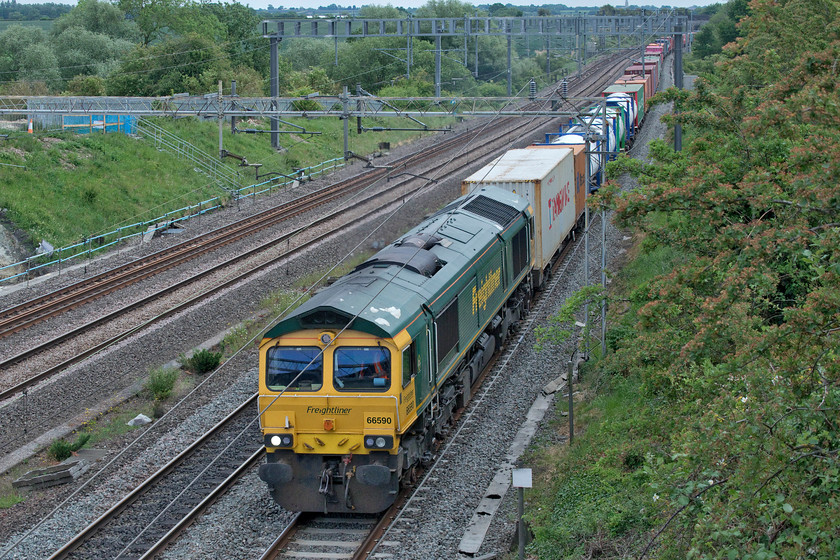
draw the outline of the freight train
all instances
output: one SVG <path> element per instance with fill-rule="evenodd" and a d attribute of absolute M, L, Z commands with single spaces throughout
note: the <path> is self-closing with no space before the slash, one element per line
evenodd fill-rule
<path fill-rule="evenodd" d="M 589 153 L 626 149 L 643 122 L 645 101 L 655 89 L 658 72 L 655 64 L 623 78 L 602 92 L 612 110 L 594 116 L 588 111 L 539 145 L 507 152 L 462 182 L 462 196 L 436 213 L 311 298 L 266 333 L 259 347 L 259 412 L 267 459 L 258 472 L 278 504 L 291 511 L 376 513 L 392 505 L 402 482 L 413 478 L 416 467 L 432 456 L 438 439 L 456 410 L 468 404 L 474 383 L 496 350 L 505 343 L 519 319 L 526 313 L 534 291 L 545 284 L 552 263 L 583 214 L 586 193 L 600 186 L 602 158 Z M 605 138 L 593 143 L 590 133 L 594 128 Z"/>

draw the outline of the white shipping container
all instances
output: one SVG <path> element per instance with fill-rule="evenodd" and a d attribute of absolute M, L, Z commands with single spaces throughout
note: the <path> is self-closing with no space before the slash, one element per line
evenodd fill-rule
<path fill-rule="evenodd" d="M 572 149 L 558 147 L 554 149 L 537 150 L 529 149 L 516 149 L 510 150 L 462 182 L 462 194 L 466 194 L 481 186 L 492 185 L 527 198 L 534 210 L 535 230 L 535 252 L 536 268 L 541 271 L 549 265 L 553 257 L 575 225 L 578 214 L 575 207 L 575 192 L 574 161 Z M 543 281 L 541 275 L 537 281 Z"/>

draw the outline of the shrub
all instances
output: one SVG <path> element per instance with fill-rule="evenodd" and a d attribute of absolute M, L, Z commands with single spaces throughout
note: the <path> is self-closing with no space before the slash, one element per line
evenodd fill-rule
<path fill-rule="evenodd" d="M 62 439 L 54 440 L 47 451 L 48 455 L 57 461 L 62 461 L 68 458 L 76 451 L 83 447 L 89 440 L 91 435 L 87 433 L 83 434 L 80 434 L 74 443 L 70 443 Z"/>
<path fill-rule="evenodd" d="M 171 369 L 159 369 L 152 372 L 146 386 L 147 390 L 151 393 L 155 400 L 161 401 L 167 399 L 171 394 L 178 376 L 177 370 Z"/>
<path fill-rule="evenodd" d="M 62 439 L 54 440 L 48 449 L 48 455 L 57 461 L 63 461 L 71 456 L 72 452 L 70 443 Z"/>
<path fill-rule="evenodd" d="M 222 354 L 221 352 L 212 352 L 205 349 L 201 349 L 193 354 L 190 358 L 186 359 L 183 363 L 186 368 L 198 374 L 203 374 L 214 370 L 220 365 Z"/>

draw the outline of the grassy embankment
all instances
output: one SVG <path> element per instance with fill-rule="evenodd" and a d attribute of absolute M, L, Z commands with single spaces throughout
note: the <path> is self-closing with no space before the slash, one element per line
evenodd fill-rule
<path fill-rule="evenodd" d="M 39 132 L 33 134 L 17 134 L 0 144 L 0 165 L 4 185 L 0 192 L 0 208 L 7 209 L 6 218 L 30 236 L 33 246 L 45 239 L 56 247 L 62 247 L 119 227 L 156 218 L 167 212 L 226 193 L 203 175 L 194 171 L 192 165 L 165 152 L 159 152 L 147 141 L 134 139 L 122 134 L 86 134 Z M 246 158 L 251 163 L 262 163 L 261 173 L 276 171 L 291 175 L 295 167 L 304 167 L 341 156 L 343 152 L 342 122 L 337 119 L 298 119 L 297 123 L 309 130 L 323 132 L 318 136 L 281 135 L 281 145 L 288 150 L 281 154 L 273 151 L 267 134 L 231 134 L 227 123 L 224 138 L 224 149 Z M 218 124 L 194 119 L 165 120 L 160 118 L 157 123 L 211 155 L 218 153 Z M 389 141 L 392 146 L 420 137 L 420 133 L 406 132 L 356 134 L 351 130 L 351 149 L 360 155 L 375 152 L 380 141 Z M 241 168 L 244 186 L 255 183 L 253 168 Z M 267 123 L 241 123 L 242 128 L 267 128 Z M 236 166 L 237 160 L 228 159 L 226 163 Z"/>
<path fill-rule="evenodd" d="M 534 488 L 526 494 L 528 502 L 526 514 L 537 538 L 531 549 L 542 559 L 596 557 L 624 557 L 644 547 L 659 519 L 658 497 L 645 470 L 646 459 L 653 449 L 656 455 L 667 453 L 669 432 L 685 411 L 673 410 L 663 401 L 652 400 L 643 389 L 643 381 L 639 376 L 615 377 L 600 371 L 600 362 L 593 361 L 584 365 L 575 405 L 575 438 L 572 448 L 565 444 L 542 445 L 538 440 L 522 464 L 534 468 Z M 670 251 L 658 250 L 651 253 L 637 256 L 629 262 L 613 282 L 611 299 L 633 305 L 633 292 L 654 276 L 671 269 L 681 258 Z M 558 414 L 552 429 L 563 435 L 568 435 L 567 399 L 558 399 L 556 403 Z M 611 315 L 619 316 L 622 310 L 614 309 Z M 633 327 L 619 324 L 616 329 Z"/>

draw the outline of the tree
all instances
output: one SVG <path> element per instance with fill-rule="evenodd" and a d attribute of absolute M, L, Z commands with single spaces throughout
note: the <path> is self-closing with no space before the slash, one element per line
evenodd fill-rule
<path fill-rule="evenodd" d="M 681 153 L 660 142 L 652 146 L 652 163 L 622 160 L 609 173 L 632 172 L 644 186 L 639 190 L 620 195 L 614 186 L 604 188 L 592 201 L 614 207 L 620 225 L 637 228 L 645 239 L 644 249 L 675 253 L 674 269 L 635 288 L 631 308 L 613 339 L 616 351 L 606 362 L 614 374 L 640 376 L 649 399 L 668 403 L 680 421 L 670 423 L 669 440 L 650 452 L 644 472 L 662 499 L 660 531 L 652 531 L 659 557 L 833 558 L 840 544 L 834 521 L 840 514 L 838 456 L 840 433 L 836 412 L 840 407 L 840 183 L 836 62 L 840 57 L 840 14 L 835 3 L 756 0 L 739 26 L 742 36 L 725 48 L 714 73 L 691 93 L 669 90 L 659 99 L 680 103 L 679 120 L 692 139 Z M 821 29 L 821 33 L 801 34 L 804 29 Z"/>
<path fill-rule="evenodd" d="M 73 78 L 68 82 L 66 94 L 77 96 L 100 96 L 105 95 L 105 80 L 98 76 L 80 75 Z"/>
<path fill-rule="evenodd" d="M 105 34 L 95 32 L 82 28 L 70 27 L 65 29 L 51 41 L 63 78 L 68 79 L 80 75 L 95 75 L 104 76 L 117 67 L 122 56 L 132 50 L 134 44 L 126 40 L 113 38 Z"/>
<path fill-rule="evenodd" d="M 80 0 L 72 10 L 55 21 L 51 30 L 51 36 L 60 36 L 66 29 L 75 27 L 116 39 L 122 39 L 135 42 L 139 37 L 137 26 L 133 22 L 126 20 L 125 15 L 117 6 L 106 1 L 94 0 Z"/>
<path fill-rule="evenodd" d="M 185 92 L 200 94 L 216 91 L 218 79 L 228 84 L 234 75 L 228 57 L 211 38 L 193 34 L 187 36 L 170 39 L 160 44 L 149 47 L 138 47 L 124 58 L 119 70 L 108 77 L 106 89 L 109 95 L 136 96 L 157 96 Z"/>
<path fill-rule="evenodd" d="M 422 18 L 460 18 L 475 13 L 475 8 L 471 4 L 457 0 L 430 0 L 418 9 L 415 15 Z"/>
<path fill-rule="evenodd" d="M 180 0 L 118 0 L 117 5 L 139 28 L 141 44 L 147 46 L 161 38 L 164 31 L 172 22 L 172 18 L 176 12 L 184 3 Z"/>
<path fill-rule="evenodd" d="M 173 9 L 168 19 L 166 30 L 168 36 L 185 36 L 191 34 L 200 35 L 211 39 L 218 44 L 226 43 L 227 37 L 227 31 L 225 27 L 211 10 L 206 9 L 204 5 L 188 2 L 183 5 Z"/>
<path fill-rule="evenodd" d="M 0 34 L 0 71 L 4 77 L 4 81 L 10 81 L 18 79 L 24 52 L 33 46 L 45 43 L 45 37 L 41 30 L 19 25 L 13 25 Z M 21 74 L 22 79 L 29 77 Z"/>
<path fill-rule="evenodd" d="M 498 2 L 491 5 L 488 10 L 490 15 L 496 17 L 522 17 L 522 11 L 515 7 L 510 5 L 504 5 Z"/>
<path fill-rule="evenodd" d="M 394 7 L 391 3 L 383 6 L 373 5 L 368 5 L 362 6 L 359 12 L 359 18 L 378 19 L 404 19 L 408 14 L 406 9 L 399 7 Z"/>
<path fill-rule="evenodd" d="M 44 43 L 37 43 L 26 47 L 20 54 L 19 72 L 21 76 L 32 82 L 43 82 L 51 89 L 55 89 L 59 87 L 61 83 L 61 75 L 58 68 L 58 62 L 57 58 L 50 47 Z"/>

